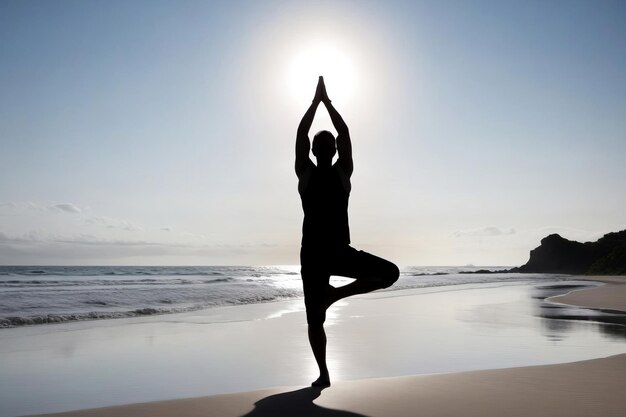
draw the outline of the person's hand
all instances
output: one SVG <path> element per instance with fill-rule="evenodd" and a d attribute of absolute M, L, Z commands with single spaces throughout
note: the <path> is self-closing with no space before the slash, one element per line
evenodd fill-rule
<path fill-rule="evenodd" d="M 323 78 L 323 76 L 319 76 L 315 94 L 313 101 L 315 103 L 321 103 L 326 95 L 325 92 L 325 88 Z"/>
<path fill-rule="evenodd" d="M 331 101 L 328 96 L 327 93 L 324 81 L 322 76 L 320 76 L 320 80 L 322 87 L 322 93 L 321 101 L 325 104 L 330 103 Z"/>

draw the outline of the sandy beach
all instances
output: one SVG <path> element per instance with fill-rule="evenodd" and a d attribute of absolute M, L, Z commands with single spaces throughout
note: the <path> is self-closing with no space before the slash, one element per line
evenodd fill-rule
<path fill-rule="evenodd" d="M 591 280 L 597 280 L 606 284 L 595 288 L 586 289 L 585 291 L 574 291 L 560 296 L 552 297 L 552 301 L 566 304 L 592 308 L 609 310 L 626 311 L 626 298 L 625 294 L 626 288 L 626 281 L 625 277 L 613 277 L 591 276 L 585 278 Z"/>
<path fill-rule="evenodd" d="M 149 403 L 88 410 L 58 414 L 53 416 L 80 417 L 173 416 L 196 417 L 216 416 L 227 417 L 266 417 L 284 415 L 309 417 L 314 416 L 368 416 L 395 417 L 424 416 L 510 416 L 514 417 L 539 416 L 622 417 L 626 411 L 626 402 L 623 393 L 626 371 L 626 354 L 606 358 L 566 364 L 469 372 L 465 373 L 361 380 L 341 382 L 323 391 L 312 388 L 287 387 L 236 394 Z"/>
<path fill-rule="evenodd" d="M 576 1 L 346 1 L 0 0 L 0 254 L 0 417 L 626 417 L 626 192 L 626 97 L 626 0 Z"/>
<path fill-rule="evenodd" d="M 533 315 L 526 304 L 516 304 L 522 294 L 536 294 L 536 286 L 514 286 L 500 288 L 483 287 L 404 294 L 373 294 L 355 299 L 339 307 L 337 314 L 329 316 L 329 354 L 335 378 L 333 386 L 322 391 L 307 387 L 304 378 L 312 375 L 306 356 L 299 359 L 307 364 L 306 370 L 291 369 L 292 379 L 277 371 L 288 385 L 273 384 L 276 388 L 240 392 L 161 401 L 141 402 L 129 405 L 95 408 L 45 415 L 64 416 L 272 416 L 277 415 L 312 416 L 529 416 L 623 416 L 626 412 L 623 388 L 626 378 L 626 347 L 621 326 L 602 327 L 599 323 L 533 318 L 531 322 L 539 325 L 541 336 L 534 342 L 523 317 Z M 624 310 L 623 301 L 626 297 L 626 277 L 593 277 L 607 284 L 578 289 L 551 299 L 558 303 L 582 305 L 611 310 Z M 292 350 L 298 354 L 282 358 L 267 356 L 265 372 L 271 372 L 271 365 L 296 361 L 298 356 L 307 354 L 306 340 L 300 337 L 288 337 L 283 333 L 272 333 L 280 335 L 273 344 L 278 354 Z M 297 328 L 302 312 L 293 306 L 291 312 L 284 310 L 278 320 L 263 320 L 254 324 L 257 332 L 278 331 L 276 327 Z M 237 348 L 240 338 L 232 343 L 233 356 L 241 361 L 239 375 L 249 374 L 253 380 L 253 363 L 272 350 L 263 348 L 267 342 L 260 339 L 253 358 L 240 357 L 242 352 L 252 347 Z M 379 345 L 359 348 L 368 327 L 377 330 L 380 336 Z M 414 310 L 416 314 L 399 323 L 387 321 L 391 317 L 397 318 Z M 454 337 L 447 343 L 435 327 L 454 333 Z M 406 332 L 394 340 L 388 339 L 403 326 Z M 425 359 L 408 361 L 412 352 Z M 410 336 L 416 329 L 422 329 L 421 337 Z M 445 301 L 447 309 L 435 308 Z M 218 370 L 215 377 L 228 375 Z M 448 323 L 444 317 L 454 311 Z M 172 390 L 176 392 L 176 384 L 170 380 Z M 403 338 L 408 348 L 399 345 Z M 372 307 L 383 307 L 375 313 Z M 287 345 L 287 350 L 281 350 L 280 345 Z M 256 385 L 267 383 L 258 379 Z M 258 327 L 275 323 L 267 328 Z"/>

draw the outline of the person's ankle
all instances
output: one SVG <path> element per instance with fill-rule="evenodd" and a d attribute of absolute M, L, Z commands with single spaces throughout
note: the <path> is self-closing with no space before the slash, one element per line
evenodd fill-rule
<path fill-rule="evenodd" d="M 320 375 L 320 377 L 314 381 L 312 382 L 311 386 L 316 387 L 328 387 L 331 385 L 330 380 L 328 373 L 324 374 L 326 375 Z"/>

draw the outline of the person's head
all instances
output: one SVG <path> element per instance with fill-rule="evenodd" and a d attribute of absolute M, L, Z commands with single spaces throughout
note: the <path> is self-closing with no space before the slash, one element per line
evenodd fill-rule
<path fill-rule="evenodd" d="M 334 135 L 330 131 L 322 130 L 315 134 L 313 139 L 312 150 L 314 156 L 320 161 L 330 162 L 335 154 L 336 150 L 336 143 Z"/>

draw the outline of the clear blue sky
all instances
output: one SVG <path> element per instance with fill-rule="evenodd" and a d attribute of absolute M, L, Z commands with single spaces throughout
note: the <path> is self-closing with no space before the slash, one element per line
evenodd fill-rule
<path fill-rule="evenodd" d="M 182 2 L 166 1 L 2 1 L 0 11 L 0 264 L 297 264 L 302 216 L 293 166 L 295 129 L 314 92 L 316 71 L 324 71 L 331 98 L 350 126 L 356 160 L 349 215 L 353 244 L 406 265 L 519 265 L 542 237 L 555 231 L 570 239 L 589 240 L 626 227 L 626 1 L 295 2 L 267 1 Z M 322 111 L 314 129 L 329 128 L 328 118 Z M 330 59 L 314 69 L 310 56 Z"/>

